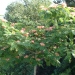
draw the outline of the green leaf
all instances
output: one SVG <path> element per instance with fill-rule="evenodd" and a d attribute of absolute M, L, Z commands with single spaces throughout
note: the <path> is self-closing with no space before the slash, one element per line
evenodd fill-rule
<path fill-rule="evenodd" d="M 75 59 L 75 50 L 72 50 L 72 54 Z"/>
<path fill-rule="evenodd" d="M 75 30 L 72 30 L 72 34 L 75 35 Z"/>

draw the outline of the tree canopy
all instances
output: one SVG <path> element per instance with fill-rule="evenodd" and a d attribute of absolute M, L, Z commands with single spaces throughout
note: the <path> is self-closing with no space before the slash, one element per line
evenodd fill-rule
<path fill-rule="evenodd" d="M 38 10 L 40 5 L 43 4 L 41 5 L 46 5 L 46 6 L 50 5 L 50 1 L 48 0 L 43 1 L 45 0 L 38 1 L 40 0 L 34 1 L 36 0 L 27 1 L 29 0 L 23 0 L 23 3 L 16 2 L 12 3 L 9 5 L 8 5 L 6 9 L 7 11 L 5 15 L 5 19 L 6 19 L 11 22 L 23 22 L 25 18 L 26 21 L 26 19 L 30 19 L 31 18 L 33 20 L 35 20 L 39 18 L 38 12 L 40 11 Z M 30 11 L 30 12 L 29 13 L 29 11 Z M 34 16 L 34 17 L 33 18 L 33 16 Z"/>
<path fill-rule="evenodd" d="M 68 6 L 72 6 L 73 7 L 74 6 L 75 8 L 75 0 L 66 0 Z"/>
<path fill-rule="evenodd" d="M 6 9 L 7 11 L 5 15 L 5 19 L 6 19 L 11 22 L 20 22 L 20 21 L 24 16 L 24 5 L 20 3 L 16 2 L 11 3 L 10 5 L 8 5 Z"/>
<path fill-rule="evenodd" d="M 8 10 L 6 14 L 7 16 L 8 22 L 0 21 L 0 72 L 5 72 L 9 75 L 9 74 L 16 75 L 16 74 L 21 75 L 26 75 L 26 67 L 22 67 L 27 65 L 31 65 L 33 66 L 38 65 L 42 66 L 43 60 L 45 61 L 46 65 L 51 66 L 51 65 L 56 67 L 55 68 L 52 75 L 74 75 L 75 73 L 75 15 L 74 10 L 75 8 L 71 7 L 72 8 L 65 7 L 65 5 L 63 4 L 59 5 L 55 4 L 54 6 L 49 6 L 50 4 L 49 2 L 45 3 L 44 0 L 40 1 L 40 0 L 34 0 L 30 2 L 26 0 L 24 0 L 24 2 L 26 1 L 28 2 L 24 4 L 20 3 L 13 3 L 8 6 L 7 9 Z M 21 65 L 19 69 L 20 70 L 14 71 L 15 66 L 16 67 L 18 67 L 18 65 Z M 21 70 L 22 68 L 21 73 L 17 73 Z M 23 8 L 23 9 L 21 8 L 22 6 Z M 14 22 L 16 23 L 11 23 Z M 37 3 L 35 2 L 37 1 Z"/>

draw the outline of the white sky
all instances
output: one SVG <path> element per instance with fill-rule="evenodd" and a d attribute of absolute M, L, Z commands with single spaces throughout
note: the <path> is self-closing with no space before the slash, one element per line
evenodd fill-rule
<path fill-rule="evenodd" d="M 1 0 L 0 3 L 0 15 L 5 15 L 3 14 L 7 11 L 6 10 L 7 5 L 8 5 L 12 2 L 17 1 L 19 0 Z"/>

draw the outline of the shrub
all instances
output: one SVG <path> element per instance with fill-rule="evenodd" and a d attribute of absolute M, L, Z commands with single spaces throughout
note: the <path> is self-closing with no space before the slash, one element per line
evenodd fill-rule
<path fill-rule="evenodd" d="M 0 67 L 1 67 L 5 69 L 9 69 L 11 65 L 11 67 L 16 66 L 13 64 L 17 64 L 17 66 L 19 62 L 25 62 L 33 66 L 38 65 L 42 65 L 42 60 L 44 60 L 48 66 L 52 65 L 57 67 L 57 68 L 54 73 L 55 75 L 61 73 L 61 71 L 65 72 L 67 74 L 69 72 L 66 68 L 70 62 L 71 64 L 72 62 L 72 55 L 75 59 L 75 49 L 74 51 L 75 45 L 74 39 L 75 31 L 74 18 L 70 16 L 69 10 L 66 6 L 66 8 L 61 7 L 63 6 L 59 6 L 55 8 L 48 8 L 47 10 L 43 10 L 39 13 L 41 17 L 41 19 L 39 19 L 45 23 L 44 25 L 37 25 L 26 26 L 24 24 L 14 23 L 13 24 L 11 23 L 0 22 L 0 53 Z M 71 66 L 71 70 L 72 70 L 74 66 L 74 64 L 72 68 Z M 56 71 L 60 69 L 58 68 L 61 68 L 60 71 Z M 63 69 L 66 69 L 66 71 L 63 71 Z"/>

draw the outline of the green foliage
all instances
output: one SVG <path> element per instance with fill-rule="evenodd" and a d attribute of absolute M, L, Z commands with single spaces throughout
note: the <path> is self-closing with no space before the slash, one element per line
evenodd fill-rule
<path fill-rule="evenodd" d="M 6 9 L 7 11 L 5 15 L 5 19 L 6 19 L 11 22 L 21 22 L 22 19 L 25 19 L 24 10 L 24 5 L 22 3 L 16 2 L 11 3 L 10 5 L 8 5 Z"/>
<path fill-rule="evenodd" d="M 66 0 L 68 6 L 70 6 L 75 7 L 75 3 L 74 5 L 75 1 L 75 0 Z"/>
<path fill-rule="evenodd" d="M 30 0 L 23 0 L 23 3 L 17 2 L 12 3 L 9 5 L 8 5 L 6 9 L 7 11 L 5 15 L 5 19 L 6 19 L 11 22 L 16 22 L 25 23 L 31 21 L 29 20 L 36 21 L 40 19 L 40 15 L 38 14 L 39 12 L 39 6 L 42 4 L 47 6 L 50 5 L 50 1 L 48 0 L 44 0 L 46 1 L 42 0 L 41 1 L 37 0 L 37 1 L 33 0 L 29 1 Z"/>
<path fill-rule="evenodd" d="M 23 23 L 6 23 L 1 21 L 0 24 L 0 67 L 4 68 L 5 69 L 9 69 L 10 67 L 14 67 L 14 64 L 17 64 L 21 62 L 26 63 L 27 63 L 33 66 L 38 65 L 42 65 L 42 60 L 46 60 L 45 61 L 48 66 L 51 65 L 53 65 L 57 67 L 57 68 L 61 68 L 61 70 L 62 70 L 66 68 L 67 65 L 73 61 L 72 59 L 72 55 L 75 59 L 75 40 L 74 42 L 75 28 L 74 19 L 71 15 L 70 9 L 66 7 L 66 8 L 61 7 L 63 6 L 59 6 L 55 8 L 50 7 L 45 10 L 40 10 L 39 8 L 39 12 L 38 15 L 40 15 L 39 20 L 37 19 L 35 20 L 39 23 L 33 22 L 33 18 L 37 17 L 35 16 L 32 18 L 27 19 L 30 23 L 32 25 L 27 25 L 27 26 Z M 65 72 L 60 74 L 61 71 L 57 74 L 63 75 L 67 74 L 66 75 L 70 72 L 70 69 L 67 69 Z M 58 72 L 56 69 L 55 73 Z M 43 22 L 40 22 L 38 21 L 42 21 Z M 38 23 L 40 24 L 38 26 Z M 71 21 L 69 20 L 72 19 Z M 60 60 L 63 59 L 62 61 Z M 31 14 L 30 16 L 32 16 Z M 27 24 L 29 24 L 28 22 Z M 20 73 L 19 75 L 21 75 Z M 43 24 L 45 25 L 42 25 Z"/>

